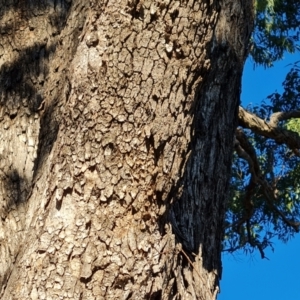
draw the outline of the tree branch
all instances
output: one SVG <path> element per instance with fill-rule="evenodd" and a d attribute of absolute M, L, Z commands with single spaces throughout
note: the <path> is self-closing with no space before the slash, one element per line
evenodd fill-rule
<path fill-rule="evenodd" d="M 265 255 L 263 248 L 261 243 L 254 239 L 253 238 L 251 234 L 251 227 L 249 219 L 248 221 L 247 219 L 246 226 L 248 238 L 248 241 L 251 246 L 253 247 L 257 247 L 257 248 L 259 251 L 262 259 L 267 259 L 269 260 Z"/>
<path fill-rule="evenodd" d="M 277 126 L 279 121 L 287 120 L 293 118 L 300 118 L 300 110 L 294 110 L 296 111 L 284 112 L 277 112 L 271 115 L 269 124 L 271 124 L 273 126 Z"/>
<path fill-rule="evenodd" d="M 276 113 L 272 115 L 273 117 L 270 122 L 266 122 L 266 121 L 240 107 L 239 106 L 239 111 L 238 115 L 239 121 L 239 126 L 250 129 L 255 133 L 259 134 L 265 137 L 273 139 L 277 144 L 286 144 L 289 148 L 293 150 L 296 155 L 300 156 L 298 149 L 300 149 L 300 137 L 298 133 L 275 126 L 279 122 L 277 121 L 299 116 L 300 111 L 294 111 L 287 113 Z"/>
<path fill-rule="evenodd" d="M 296 222 L 293 220 L 289 220 L 281 210 L 277 208 L 274 202 L 276 202 L 277 198 L 277 197 L 274 193 L 273 189 L 268 186 L 268 184 L 265 179 L 259 179 L 259 184 L 261 185 L 263 192 L 264 196 L 265 195 L 267 202 L 272 210 L 280 216 L 283 221 L 286 225 L 292 227 L 296 232 L 300 232 L 299 231 L 300 222 Z"/>
<path fill-rule="evenodd" d="M 236 131 L 235 135 L 238 142 L 238 144 L 236 144 L 235 148 L 239 156 L 247 161 L 249 165 L 250 171 L 254 178 L 255 179 L 260 176 L 260 168 L 258 160 L 256 154 L 256 152 L 253 146 L 249 141 L 247 137 L 242 128 L 237 128 Z"/>
<path fill-rule="evenodd" d="M 237 222 L 239 228 L 244 222 L 249 220 L 253 214 L 254 207 L 251 198 L 254 192 L 255 185 L 258 184 L 261 186 L 263 194 L 265 195 L 268 204 L 271 210 L 272 210 L 278 215 L 279 215 L 285 224 L 291 227 L 297 232 L 299 231 L 300 222 L 296 222 L 288 219 L 280 209 L 276 207 L 275 203 L 277 202 L 277 196 L 266 180 L 261 174 L 259 163 L 257 159 L 256 153 L 254 148 L 248 140 L 245 134 L 242 129 L 237 129 L 236 134 L 235 149 L 239 157 L 247 161 L 249 166 L 249 172 L 251 173 L 251 177 L 246 193 L 244 201 L 246 214 Z M 252 116 L 254 115 L 248 113 Z M 264 121 L 259 118 L 259 120 Z"/>

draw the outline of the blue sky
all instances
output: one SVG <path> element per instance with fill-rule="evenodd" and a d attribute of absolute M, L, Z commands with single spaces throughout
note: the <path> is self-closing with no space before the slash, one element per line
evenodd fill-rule
<path fill-rule="evenodd" d="M 221 284 L 221 291 L 217 300 L 300 300 L 300 233 L 286 244 L 279 241 L 274 241 L 274 253 L 270 249 L 265 253 L 269 260 L 261 259 L 258 252 L 253 255 L 233 254 L 223 254 L 223 272 Z M 285 59 L 275 64 L 275 66 L 269 69 L 265 69 L 262 67 L 257 67 L 253 70 L 253 63 L 249 60 L 246 64 L 243 77 L 242 98 L 243 106 L 252 103 L 258 103 L 269 95 L 275 91 L 282 92 L 282 84 L 288 71 L 291 69 L 288 64 L 300 60 L 300 53 L 292 55 L 286 55 Z"/>

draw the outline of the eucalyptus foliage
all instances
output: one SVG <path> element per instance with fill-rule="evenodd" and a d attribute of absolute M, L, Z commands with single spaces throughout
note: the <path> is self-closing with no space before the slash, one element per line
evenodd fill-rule
<path fill-rule="evenodd" d="M 224 250 L 231 252 L 241 249 L 247 252 L 252 252 L 257 248 L 264 258 L 264 248 L 272 245 L 272 239 L 276 237 L 286 243 L 298 230 L 300 218 L 300 152 L 294 152 L 284 144 L 276 144 L 273 139 L 268 139 L 249 130 L 243 130 L 255 150 L 256 158 L 259 165 L 259 180 L 254 180 L 249 163 L 235 154 L 232 168 L 231 189 L 231 195 L 226 217 L 226 225 L 224 245 Z M 247 110 L 268 122 L 273 113 L 300 110 L 300 62 L 296 62 L 292 67 L 283 84 L 283 93 L 273 93 L 259 106 L 247 107 Z M 293 131 L 300 135 L 300 118 L 294 118 L 279 122 L 278 127 Z"/>
<path fill-rule="evenodd" d="M 256 0 L 256 17 L 255 28 L 252 39 L 252 46 L 250 50 L 250 54 L 256 63 L 267 67 L 272 66 L 273 62 L 277 60 L 282 59 L 285 52 L 293 53 L 298 49 L 299 51 L 300 27 L 300 9 L 299 0 Z"/>

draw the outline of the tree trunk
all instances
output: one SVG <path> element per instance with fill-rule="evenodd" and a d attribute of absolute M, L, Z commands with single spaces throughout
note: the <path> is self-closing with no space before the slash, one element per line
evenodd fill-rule
<path fill-rule="evenodd" d="M 0 133 L 2 142 L 0 150 L 1 160 L 0 299 L 215 299 L 221 274 L 221 245 L 233 146 L 239 100 L 241 75 L 253 22 L 253 4 L 251 0 L 195 1 L 152 1 L 148 0 L 108 1 L 50 0 L 14 1 L 0 0 L 1 26 L 0 80 L 1 98 Z"/>

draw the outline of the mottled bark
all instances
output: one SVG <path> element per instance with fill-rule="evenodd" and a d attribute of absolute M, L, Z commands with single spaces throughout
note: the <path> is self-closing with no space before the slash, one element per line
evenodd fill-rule
<path fill-rule="evenodd" d="M 221 274 L 220 258 L 223 223 L 230 171 L 234 132 L 236 127 L 241 75 L 253 21 L 253 1 L 96 1 L 44 1 L 32 1 L 15 5 L 3 0 L 1 4 L 3 26 L 1 66 L 1 134 L 6 143 L 0 152 L 6 160 L 2 178 L 1 207 L 1 299 L 215 299 Z"/>

